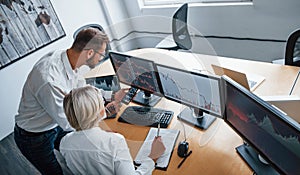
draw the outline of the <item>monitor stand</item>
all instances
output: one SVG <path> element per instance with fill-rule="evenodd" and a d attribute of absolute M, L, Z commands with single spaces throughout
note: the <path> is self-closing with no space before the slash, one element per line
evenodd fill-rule
<path fill-rule="evenodd" d="M 141 90 L 137 92 L 132 101 L 138 104 L 140 104 L 144 106 L 148 106 L 151 107 L 156 105 L 161 99 L 161 97 L 154 95 L 148 92 L 142 91 Z"/>
<path fill-rule="evenodd" d="M 186 107 L 177 117 L 181 120 L 191 124 L 199 128 L 206 130 L 216 119 L 217 118 L 213 116 L 206 113 L 201 110 L 196 108 Z"/>
<path fill-rule="evenodd" d="M 236 149 L 238 153 L 250 167 L 256 174 L 261 175 L 259 174 L 268 175 L 279 175 L 279 174 L 274 168 L 267 164 L 266 164 L 267 162 L 260 156 L 256 152 L 252 147 L 245 142 L 241 145 L 237 147 L 236 148 Z"/>

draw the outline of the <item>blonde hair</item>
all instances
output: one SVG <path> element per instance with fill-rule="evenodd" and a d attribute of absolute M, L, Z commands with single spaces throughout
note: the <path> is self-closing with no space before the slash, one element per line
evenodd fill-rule
<path fill-rule="evenodd" d="M 85 86 L 87 87 L 83 87 L 75 89 L 74 89 L 68 94 L 64 97 L 63 104 L 64 110 L 68 120 L 71 126 L 78 131 L 92 128 L 96 126 L 98 126 L 100 120 L 104 117 L 105 111 L 103 98 L 99 90 L 98 91 L 95 87 L 89 86 Z"/>

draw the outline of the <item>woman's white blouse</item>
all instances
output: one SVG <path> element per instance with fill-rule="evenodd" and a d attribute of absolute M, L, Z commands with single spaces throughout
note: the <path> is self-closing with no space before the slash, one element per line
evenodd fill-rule
<path fill-rule="evenodd" d="M 60 151 L 64 157 L 69 168 L 74 174 L 90 174 L 117 175 L 152 174 L 155 165 L 153 160 L 149 158 L 145 159 L 139 167 L 135 170 L 132 158 L 129 151 L 125 138 L 121 135 L 116 133 L 111 132 L 107 132 L 98 127 L 96 127 L 91 129 L 82 131 L 77 131 L 67 134 L 61 141 L 60 147 Z"/>

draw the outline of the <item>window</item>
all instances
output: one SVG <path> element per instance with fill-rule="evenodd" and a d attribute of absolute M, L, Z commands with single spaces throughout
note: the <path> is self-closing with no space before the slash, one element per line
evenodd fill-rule
<path fill-rule="evenodd" d="M 220 3 L 224 2 L 228 3 L 235 2 L 252 2 L 252 0 L 142 0 L 145 6 L 158 5 L 170 5 L 174 4 L 191 3 Z"/>

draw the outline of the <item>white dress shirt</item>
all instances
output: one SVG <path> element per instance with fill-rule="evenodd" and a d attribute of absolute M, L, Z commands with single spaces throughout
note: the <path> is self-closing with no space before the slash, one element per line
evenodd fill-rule
<path fill-rule="evenodd" d="M 94 174 L 113 175 L 117 175 L 152 174 L 155 165 L 153 160 L 149 158 L 145 159 L 139 167 L 135 170 L 131 156 L 125 139 L 122 135 L 115 133 L 111 132 L 107 132 L 98 127 L 94 127 L 94 128 L 82 131 L 76 131 L 68 134 L 61 140 L 60 147 L 60 151 L 65 159 L 68 167 L 75 174 Z"/>
<path fill-rule="evenodd" d="M 72 129 L 68 122 L 63 109 L 63 101 L 64 95 L 70 92 L 74 88 L 85 86 L 85 80 L 82 75 L 73 70 L 68 60 L 66 51 L 56 51 L 49 53 L 43 57 L 36 63 L 28 76 L 23 88 L 22 96 L 19 107 L 18 113 L 15 117 L 15 121 L 19 127 L 31 132 L 40 132 L 52 129 L 59 125 L 63 130 L 72 130 Z"/>

